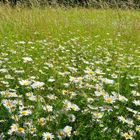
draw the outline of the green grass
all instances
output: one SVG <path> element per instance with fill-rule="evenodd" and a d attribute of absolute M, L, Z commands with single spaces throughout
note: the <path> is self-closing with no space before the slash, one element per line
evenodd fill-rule
<path fill-rule="evenodd" d="M 31 9 L 27 9 L 0 7 L 0 135 L 6 140 L 15 138 L 19 140 L 42 140 L 44 132 L 50 132 L 54 139 L 58 139 L 58 134 L 61 130 L 63 134 L 63 139 L 80 140 L 111 140 L 130 139 L 139 140 L 140 134 L 140 103 L 135 103 L 140 100 L 140 12 L 135 10 L 105 9 L 63 8 L 51 8 L 41 9 L 35 8 Z M 10 127 L 15 123 L 17 128 Z M 66 126 L 70 126 L 66 132 Z M 34 132 L 30 130 L 34 127 Z M 30 125 L 26 124 L 30 121 Z M 30 96 L 26 93 L 31 93 Z M 43 118 L 41 123 L 40 118 Z M 120 119 L 122 115 L 124 118 Z"/>

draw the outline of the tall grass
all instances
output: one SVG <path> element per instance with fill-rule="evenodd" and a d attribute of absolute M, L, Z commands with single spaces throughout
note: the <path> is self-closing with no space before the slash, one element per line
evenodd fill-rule
<path fill-rule="evenodd" d="M 82 8 L 64 8 L 60 7 L 50 8 L 49 7 L 42 10 L 38 8 L 34 8 L 30 9 L 26 8 L 15 8 L 5 7 L 5 6 L 0 8 L 0 29 L 1 35 L 0 33 L 1 38 L 5 36 L 5 35 L 9 35 L 8 36 L 13 34 L 17 36 L 22 36 L 26 38 L 31 37 L 33 32 L 37 32 L 36 31 L 40 32 L 43 36 L 48 36 L 46 35 L 50 33 L 53 34 L 59 34 L 63 30 L 66 34 L 70 31 L 76 31 L 77 29 L 83 34 L 87 34 L 91 35 L 96 33 L 100 33 L 100 34 L 110 31 L 113 35 L 114 33 L 119 31 L 123 33 L 127 36 L 134 34 L 133 37 L 138 37 L 139 29 L 140 29 L 140 25 L 139 21 L 140 19 L 139 15 L 139 11 L 132 10 L 110 9 L 96 9 L 88 8 L 90 9 Z"/>

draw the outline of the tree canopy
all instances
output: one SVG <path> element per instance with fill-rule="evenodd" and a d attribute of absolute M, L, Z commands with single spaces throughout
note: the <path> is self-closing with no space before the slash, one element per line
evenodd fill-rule
<path fill-rule="evenodd" d="M 51 5 L 55 5 L 59 4 L 60 5 L 71 6 L 80 5 L 78 6 L 83 6 L 100 7 L 104 6 L 115 7 L 113 6 L 123 7 L 127 6 L 128 7 L 140 7 L 140 0 L 0 0 L 1 2 L 5 4 L 6 3 L 10 3 L 12 5 L 17 5 L 18 3 L 26 5 L 37 5 L 42 6 Z"/>

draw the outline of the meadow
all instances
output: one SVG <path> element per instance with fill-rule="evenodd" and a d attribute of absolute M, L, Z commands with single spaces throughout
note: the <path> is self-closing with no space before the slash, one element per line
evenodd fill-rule
<path fill-rule="evenodd" d="M 140 11 L 136 10 L 106 9 L 78 8 L 62 8 L 57 7 L 40 9 L 41 8 L 13 8 L 2 6 L 0 9 L 0 140 L 58 140 L 56 139 L 72 140 L 140 140 Z"/>

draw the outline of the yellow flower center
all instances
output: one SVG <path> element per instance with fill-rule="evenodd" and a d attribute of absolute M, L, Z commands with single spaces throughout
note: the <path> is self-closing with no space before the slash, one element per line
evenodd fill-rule
<path fill-rule="evenodd" d="M 27 111 L 22 111 L 21 115 L 22 114 L 23 115 L 27 115 Z"/>
<path fill-rule="evenodd" d="M 126 132 L 124 136 L 126 139 L 130 139 L 132 137 L 127 133 Z"/>
<path fill-rule="evenodd" d="M 25 80 L 24 85 L 27 86 L 28 84 L 27 80 L 26 82 Z"/>
<path fill-rule="evenodd" d="M 108 103 L 112 103 L 113 102 L 112 97 L 111 99 L 110 97 L 106 99 L 107 104 Z"/>
<path fill-rule="evenodd" d="M 20 127 L 18 128 L 18 132 L 23 133 L 24 132 L 24 128 Z"/>
<path fill-rule="evenodd" d="M 7 102 L 6 105 L 6 106 L 11 107 L 12 105 L 12 103 L 11 102 Z"/>

